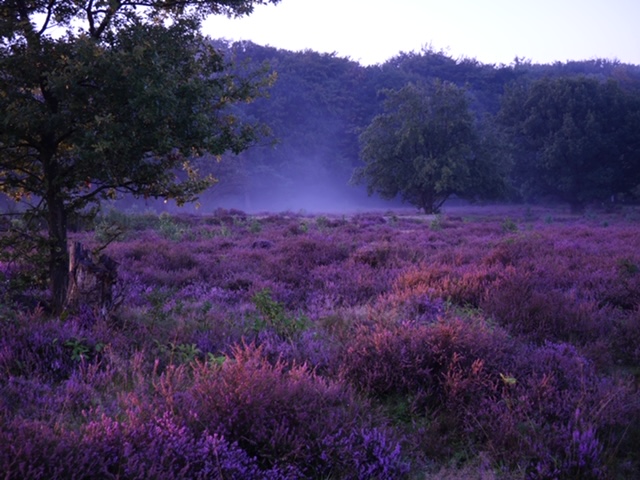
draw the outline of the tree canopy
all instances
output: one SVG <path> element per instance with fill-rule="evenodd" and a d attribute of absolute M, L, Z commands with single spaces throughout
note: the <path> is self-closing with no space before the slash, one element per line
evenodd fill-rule
<path fill-rule="evenodd" d="M 384 113 L 376 116 L 360 136 L 361 157 L 365 165 L 357 170 L 354 176 L 356 182 L 366 181 L 369 193 L 377 192 L 384 198 L 393 198 L 397 196 L 421 209 L 426 213 L 435 213 L 453 193 L 465 198 L 488 194 L 501 183 L 497 177 L 501 169 L 489 164 L 497 160 L 482 144 L 476 120 L 470 110 L 465 90 L 447 82 L 436 81 L 430 84 L 409 84 L 399 90 L 386 91 L 387 98 L 384 107 Z"/>
<path fill-rule="evenodd" d="M 516 172 L 525 196 L 534 194 L 551 196 L 569 203 L 574 212 L 580 212 L 588 202 L 608 200 L 612 195 L 628 192 L 640 183 L 639 155 L 640 133 L 639 113 L 640 107 L 637 96 L 623 90 L 614 80 L 604 81 L 583 76 L 540 79 L 525 87 L 513 87 L 505 97 L 501 114 L 502 121 L 508 124 L 522 151 Z"/>
<path fill-rule="evenodd" d="M 502 153 L 500 129 L 492 126 L 492 117 L 499 111 L 505 87 L 513 83 L 528 85 L 544 77 L 559 78 L 581 73 L 600 81 L 613 79 L 628 93 L 627 100 L 632 100 L 632 91 L 640 89 L 640 67 L 607 60 L 595 60 L 539 65 L 518 59 L 511 65 L 487 65 L 467 58 L 455 59 L 442 52 L 427 48 L 418 53 L 401 53 L 382 64 L 364 67 L 352 60 L 306 50 L 295 52 L 243 42 L 231 43 L 220 40 L 216 45 L 237 58 L 239 64 L 256 67 L 267 61 L 277 78 L 267 97 L 241 106 L 242 114 L 268 124 L 277 143 L 253 147 L 239 157 L 225 157 L 214 174 L 220 178 L 218 185 L 202 197 L 204 209 L 222 206 L 242 208 L 249 210 L 288 208 L 323 209 L 378 206 L 378 200 L 367 200 L 365 189 L 347 185 L 355 167 L 360 166 L 358 136 L 371 122 L 374 117 L 384 112 L 384 90 L 399 90 L 410 83 L 419 84 L 441 80 L 465 89 L 469 107 L 478 122 L 482 150 L 494 156 L 494 164 L 501 169 L 500 178 L 507 166 L 496 160 Z M 510 178 L 509 199 L 522 200 L 518 193 L 526 177 L 519 175 Z M 527 156 L 524 152 L 521 136 L 512 142 L 518 146 L 518 155 L 513 157 L 513 162 L 520 171 Z M 631 170 L 640 168 L 630 163 L 626 167 Z"/>
<path fill-rule="evenodd" d="M 0 191 L 26 204 L 31 219 L 42 219 L 47 225 L 46 239 L 53 308 L 60 312 L 65 302 L 68 270 L 67 224 L 69 217 L 86 209 L 91 204 L 122 191 L 144 196 L 172 198 L 179 202 L 189 201 L 213 181 L 199 176 L 188 159 L 205 151 L 217 156 L 227 151 L 242 152 L 256 137 L 256 126 L 240 123 L 228 106 L 253 99 L 268 82 L 268 77 L 251 76 L 247 78 L 231 75 L 221 54 L 205 42 L 199 32 L 201 18 L 208 14 L 248 15 L 256 4 L 276 3 L 280 0 L 132 0 L 6 0 L 0 6 L 0 152 Z"/>

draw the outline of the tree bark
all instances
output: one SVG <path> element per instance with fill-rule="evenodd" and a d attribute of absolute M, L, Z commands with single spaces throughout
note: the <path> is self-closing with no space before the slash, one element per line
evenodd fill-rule
<path fill-rule="evenodd" d="M 40 157 L 43 168 L 43 184 L 44 198 L 46 202 L 46 219 L 48 227 L 49 261 L 49 276 L 51 299 L 51 309 L 54 315 L 60 315 L 64 309 L 68 287 L 69 265 L 69 257 L 67 239 L 67 212 L 65 206 L 62 188 L 63 184 L 60 171 L 60 166 L 56 160 L 56 143 L 51 134 L 44 134 L 41 144 Z M 56 104 L 53 100 L 52 110 L 56 111 Z"/>
<path fill-rule="evenodd" d="M 98 316 L 104 319 L 117 307 L 117 300 L 114 296 L 114 289 L 117 279 L 117 263 L 107 255 L 102 255 L 97 262 L 93 260 L 89 251 L 83 247 L 80 242 L 74 242 L 71 252 L 68 276 L 69 280 L 69 287 L 66 302 L 66 308 L 74 308 L 84 304 L 91 307 Z"/>
<path fill-rule="evenodd" d="M 65 305 L 68 286 L 69 270 L 69 257 L 67 241 L 67 218 L 64 203 L 59 194 L 54 188 L 49 188 L 47 196 L 48 215 L 49 267 L 50 287 L 52 299 L 52 311 L 56 315 L 61 313 Z"/>

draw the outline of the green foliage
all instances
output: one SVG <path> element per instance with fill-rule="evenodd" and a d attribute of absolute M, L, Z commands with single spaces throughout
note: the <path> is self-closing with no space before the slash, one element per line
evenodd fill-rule
<path fill-rule="evenodd" d="M 322 230 L 327 228 L 329 225 L 329 219 L 325 216 L 320 216 L 316 217 L 316 224 L 318 228 Z"/>
<path fill-rule="evenodd" d="M 185 234 L 185 229 L 176 222 L 173 219 L 169 213 L 163 212 L 159 217 L 160 222 L 159 225 L 159 230 L 163 237 L 173 241 L 180 241 Z"/>
<path fill-rule="evenodd" d="M 169 357 L 169 363 L 187 364 L 196 361 L 202 355 L 202 351 L 194 344 L 170 342 L 166 344 L 156 341 L 156 345 L 160 352 Z"/>
<path fill-rule="evenodd" d="M 629 258 L 620 258 L 617 263 L 620 273 L 624 276 L 631 276 L 640 273 L 640 268 L 636 262 Z"/>
<path fill-rule="evenodd" d="M 438 214 L 434 216 L 434 218 L 430 221 L 429 225 L 430 229 L 434 231 L 438 231 L 442 230 L 442 214 Z"/>
<path fill-rule="evenodd" d="M 126 216 L 119 214 L 111 214 L 98 219 L 94 227 L 94 233 L 96 240 L 105 245 L 106 245 L 116 240 L 123 238 L 126 232 L 128 224 Z"/>
<path fill-rule="evenodd" d="M 201 312 L 204 316 L 205 315 L 213 308 L 213 304 L 209 300 L 205 300 L 202 305 L 201 308 Z"/>
<path fill-rule="evenodd" d="M 7 230 L 0 235 L 0 261 L 21 266 L 9 279 L 10 289 L 15 292 L 21 292 L 28 288 L 39 287 L 46 287 L 47 279 L 45 274 L 47 266 L 48 242 L 40 235 L 41 223 L 28 214 L 23 217 L 12 219 Z"/>
<path fill-rule="evenodd" d="M 581 73 L 598 78 L 617 78 L 630 89 L 636 88 L 640 81 L 640 72 L 636 65 L 627 65 L 615 60 L 596 59 L 546 65 L 535 65 L 518 59 L 511 65 L 487 65 L 470 58 L 453 58 L 446 52 L 427 47 L 419 52 L 401 53 L 379 65 L 365 67 L 352 60 L 306 50 L 295 52 L 257 45 L 247 41 L 231 44 L 218 40 L 215 46 L 224 49 L 239 60 L 253 66 L 267 62 L 278 76 L 267 99 L 260 99 L 241 108 L 246 114 L 269 124 L 277 141 L 277 149 L 269 145 L 259 146 L 230 161 L 225 158 L 217 165 L 222 171 L 211 171 L 221 181 L 211 192 L 212 196 L 231 187 L 235 197 L 249 198 L 253 205 L 259 205 L 262 199 L 274 199 L 278 193 L 284 196 L 300 189 L 330 182 L 332 187 L 340 188 L 351 175 L 358 162 L 358 136 L 377 114 L 382 113 L 382 96 L 377 93 L 385 89 L 398 90 L 409 83 L 429 82 L 437 79 L 467 88 L 471 111 L 478 118 L 498 112 L 505 86 L 515 81 L 530 81 L 545 77 L 567 76 Z"/>
<path fill-rule="evenodd" d="M 503 221 L 501 225 L 502 231 L 505 233 L 511 233 L 516 232 L 518 231 L 518 227 L 517 223 L 513 220 L 508 217 L 503 220 Z"/>
<path fill-rule="evenodd" d="M 363 69 L 354 61 L 338 57 L 334 54 L 323 54 L 310 51 L 293 52 L 255 45 L 250 42 L 240 42 L 230 47 L 231 53 L 256 65 L 267 61 L 277 74 L 277 80 L 270 90 L 268 99 L 260 99 L 243 108 L 247 114 L 268 124 L 278 145 L 277 149 L 270 145 L 258 145 L 242 155 L 241 162 L 247 168 L 241 172 L 231 172 L 228 178 L 240 180 L 244 174 L 243 183 L 251 188 L 254 199 L 272 200 L 276 195 L 290 196 L 304 188 L 314 189 L 326 183 L 346 185 L 352 169 L 357 150 L 354 114 L 359 114 L 364 105 L 355 106 L 355 99 L 363 93 L 364 87 L 361 77 Z M 237 191 L 244 195 L 247 189 L 238 187 Z M 220 173 L 221 184 L 226 180 Z M 231 164 L 237 165 L 235 158 Z"/>
<path fill-rule="evenodd" d="M 570 204 L 573 212 L 582 212 L 588 202 L 608 200 L 613 194 L 628 193 L 640 183 L 640 170 L 637 166 L 640 153 L 638 147 L 640 119 L 640 100 L 638 96 L 624 91 L 615 81 L 602 82 L 593 78 L 579 77 L 547 78 L 534 82 L 529 86 L 512 87 L 504 97 L 501 115 L 502 122 L 508 125 L 514 139 L 522 150 L 515 172 L 515 180 L 525 198 L 543 195 L 550 195 Z"/>
<path fill-rule="evenodd" d="M 97 229 L 99 224 L 103 223 L 107 225 L 116 225 L 125 232 L 132 231 L 136 231 L 157 228 L 160 219 L 158 215 L 153 211 L 140 212 L 136 211 L 124 211 L 111 206 L 105 212 L 101 213 L 96 216 L 94 229 Z"/>
<path fill-rule="evenodd" d="M 70 358 L 75 362 L 79 362 L 87 360 L 98 354 L 103 350 L 105 346 L 103 343 L 99 342 L 92 346 L 83 338 L 73 338 L 64 342 L 64 347 L 70 350 Z"/>
<path fill-rule="evenodd" d="M 224 355 L 216 355 L 210 352 L 207 356 L 207 363 L 212 366 L 219 367 L 220 367 L 224 364 L 227 359 L 228 358 Z"/>
<path fill-rule="evenodd" d="M 146 320 L 146 323 L 150 333 L 160 330 L 162 332 L 173 326 L 174 318 L 174 312 L 166 309 L 166 305 L 171 299 L 175 292 L 173 289 L 155 288 L 144 294 L 145 299 L 149 302 L 150 308 L 145 316 Z"/>
<path fill-rule="evenodd" d="M 262 227 L 261 223 L 257 220 L 253 218 L 249 225 L 249 231 L 254 234 L 260 233 L 262 231 Z"/>
<path fill-rule="evenodd" d="M 524 220 L 527 222 L 531 222 L 535 220 L 536 219 L 536 215 L 533 212 L 531 206 L 527 206 L 524 213 Z"/>
<path fill-rule="evenodd" d="M 225 225 L 222 225 L 217 232 L 219 236 L 224 237 L 230 237 L 233 233 L 231 229 Z"/>
<path fill-rule="evenodd" d="M 195 344 L 181 344 L 173 345 L 172 343 L 173 350 L 178 356 L 179 360 L 183 363 L 190 363 L 196 360 L 202 352 Z"/>
<path fill-rule="evenodd" d="M 0 148 L 0 192 L 17 201 L 27 200 L 27 215 L 45 222 L 54 310 L 60 312 L 65 302 L 68 269 L 67 220 L 98 201 L 114 198 L 120 191 L 138 196 L 172 198 L 179 204 L 193 200 L 197 194 L 212 184 L 213 178 L 200 175 L 189 159 L 207 152 L 216 157 L 228 151 L 242 152 L 258 137 L 261 128 L 241 121 L 227 108 L 233 104 L 252 100 L 271 80 L 260 72 L 243 77 L 230 74 L 228 62 L 199 34 L 200 20 L 206 13 L 243 15 L 251 12 L 255 3 L 275 3 L 279 0 L 152 2 L 144 9 L 137 8 L 136 2 L 91 2 L 81 7 L 71 0 L 54 0 L 46 2 L 3 2 L 0 11 L 0 91 Z"/>
<path fill-rule="evenodd" d="M 258 292 L 252 297 L 252 301 L 256 307 L 260 316 L 254 324 L 254 328 L 259 331 L 267 328 L 271 328 L 281 337 L 285 339 L 291 340 L 297 337 L 299 333 L 305 330 L 309 327 L 309 320 L 304 316 L 291 316 L 287 314 L 283 305 L 272 298 L 270 290 L 265 289 Z"/>
<path fill-rule="evenodd" d="M 497 163 L 498 159 L 482 146 L 478 126 L 469 108 L 469 102 L 465 90 L 447 82 L 436 81 L 428 85 L 420 84 L 409 84 L 399 90 L 385 90 L 387 97 L 383 114 L 376 116 L 360 136 L 360 156 L 366 165 L 355 172 L 353 179 L 356 183 L 366 182 L 369 194 L 377 192 L 384 198 L 392 199 L 399 195 L 402 199 L 418 207 L 428 214 L 437 212 L 450 195 L 456 194 L 462 197 L 472 197 L 497 193 L 497 186 L 500 182 L 500 170 Z"/>

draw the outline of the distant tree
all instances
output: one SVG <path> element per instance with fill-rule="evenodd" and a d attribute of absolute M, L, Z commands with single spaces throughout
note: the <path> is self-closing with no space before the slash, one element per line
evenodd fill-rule
<path fill-rule="evenodd" d="M 369 195 L 376 191 L 384 198 L 392 199 L 399 195 L 403 200 L 416 206 L 428 214 L 438 212 L 443 203 L 453 194 L 467 199 L 494 195 L 499 193 L 502 185 L 503 173 L 498 150 L 491 149 L 481 136 L 477 120 L 470 111 L 466 91 L 449 82 L 435 81 L 430 84 L 409 84 L 399 90 L 388 90 L 383 113 L 375 117 L 360 137 L 360 155 L 365 164 L 355 171 L 353 179 L 355 183 L 366 182 Z"/>
<path fill-rule="evenodd" d="M 607 200 L 614 194 L 627 192 L 640 183 L 640 141 L 639 104 L 637 96 L 622 90 L 616 82 L 611 80 L 603 82 L 592 78 L 579 76 L 575 77 L 546 78 L 533 82 L 530 86 L 522 85 L 512 87 L 505 96 L 500 117 L 503 123 L 509 126 L 520 152 L 515 170 L 524 196 L 551 196 L 570 204 L 571 210 L 576 213 L 581 212 L 589 202 Z"/>
<path fill-rule="evenodd" d="M 224 58 L 199 35 L 200 20 L 208 14 L 248 15 L 256 4 L 276 3 L 280 0 L 4 0 L 0 7 L 0 192 L 27 203 L 29 218 L 42 220 L 46 226 L 45 240 L 53 310 L 62 311 L 67 293 L 69 256 L 67 241 L 68 219 L 104 198 L 126 191 L 138 196 L 173 198 L 179 203 L 191 200 L 211 183 L 209 178 L 201 178 L 187 159 L 205 151 L 217 156 L 227 151 L 241 152 L 255 139 L 255 128 L 238 122 L 226 106 L 251 99 L 261 90 L 262 78 L 238 78 L 227 73 Z"/>

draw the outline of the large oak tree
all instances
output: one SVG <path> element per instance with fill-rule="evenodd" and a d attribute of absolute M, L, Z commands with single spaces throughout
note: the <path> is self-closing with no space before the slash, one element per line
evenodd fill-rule
<path fill-rule="evenodd" d="M 355 171 L 354 182 L 366 182 L 369 195 L 377 191 L 383 198 L 392 199 L 398 196 L 429 214 L 438 212 L 443 203 L 453 194 L 466 198 L 485 197 L 500 193 L 504 178 L 503 160 L 488 130 L 482 134 L 480 125 L 470 109 L 466 91 L 452 83 L 437 80 L 429 84 L 409 84 L 398 90 L 387 90 L 383 113 L 375 117 L 360 137 L 360 155 L 365 165 Z"/>
<path fill-rule="evenodd" d="M 124 191 L 140 196 L 174 198 L 178 203 L 191 200 L 212 182 L 210 178 L 200 178 L 188 159 L 206 151 L 217 156 L 227 151 L 241 152 L 255 139 L 256 129 L 237 120 L 228 107 L 238 102 L 251 100 L 266 82 L 266 77 L 240 78 L 230 74 L 222 56 L 205 42 L 199 31 L 201 19 L 210 14 L 249 15 L 256 4 L 276 3 L 280 0 L 2 0 L 0 8 L 0 192 L 28 204 L 27 214 L 44 222 L 53 309 L 58 312 L 64 307 L 68 280 L 67 219 L 102 199 Z"/>

